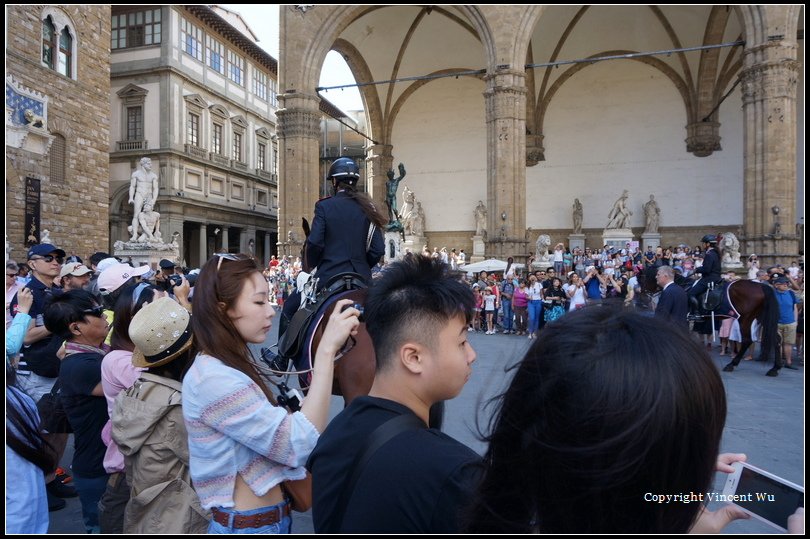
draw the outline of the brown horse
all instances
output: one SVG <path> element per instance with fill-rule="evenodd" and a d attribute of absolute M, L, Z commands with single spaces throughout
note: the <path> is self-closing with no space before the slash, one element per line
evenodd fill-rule
<path fill-rule="evenodd" d="M 762 332 L 762 345 L 758 361 L 767 362 L 774 357 L 774 366 L 765 374 L 776 377 L 783 365 L 780 344 L 777 329 L 779 309 L 773 289 L 767 284 L 742 279 L 730 283 L 724 292 L 728 303 L 735 312 L 739 323 L 742 339 L 740 350 L 729 364 L 722 369 L 727 372 L 731 372 L 738 366 L 746 352 L 753 342 L 751 330 L 754 319 L 759 322 Z M 655 279 L 656 268 L 649 267 L 638 275 L 639 285 L 644 293 L 653 294 L 660 291 Z M 729 316 L 726 312 L 716 312 L 715 317 L 724 318 Z M 710 313 L 703 316 L 710 316 Z"/>

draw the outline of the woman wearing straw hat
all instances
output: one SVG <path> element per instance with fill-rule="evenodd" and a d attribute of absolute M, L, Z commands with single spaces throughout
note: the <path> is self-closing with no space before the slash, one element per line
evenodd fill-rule
<path fill-rule="evenodd" d="M 191 314 L 169 297 L 162 297 L 143 307 L 132 319 L 129 329 L 129 337 L 135 347 L 132 356 L 132 366 L 145 370 L 131 388 L 117 395 L 112 415 L 112 435 L 126 462 L 127 480 L 131 488 L 131 498 L 125 509 L 123 532 L 146 534 L 204 533 L 208 527 L 209 515 L 201 506 L 197 495 L 191 486 L 187 434 L 182 413 L 182 379 L 192 360 Z"/>

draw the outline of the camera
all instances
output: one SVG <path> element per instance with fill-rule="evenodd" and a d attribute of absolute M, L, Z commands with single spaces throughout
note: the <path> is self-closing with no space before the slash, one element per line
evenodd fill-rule
<path fill-rule="evenodd" d="M 349 308 L 353 308 L 357 309 L 360 313 L 358 317 L 359 322 L 364 322 L 364 306 L 358 303 L 354 303 L 354 304 L 344 306 L 341 311 L 342 312 Z"/>
<path fill-rule="evenodd" d="M 168 276 L 168 280 L 169 282 L 171 287 L 173 288 L 173 287 L 182 285 L 182 276 L 175 274 Z"/>

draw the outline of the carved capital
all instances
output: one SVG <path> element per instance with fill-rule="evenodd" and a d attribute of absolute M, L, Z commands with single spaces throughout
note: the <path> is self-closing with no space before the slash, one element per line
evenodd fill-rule
<path fill-rule="evenodd" d="M 721 138 L 719 132 L 720 124 L 717 122 L 695 122 L 687 125 L 687 136 L 686 141 L 687 147 L 687 151 L 692 153 L 698 157 L 705 157 L 710 155 L 715 151 L 723 150 L 720 143 Z"/>
<path fill-rule="evenodd" d="M 742 80 L 742 95 L 744 104 L 748 104 L 766 99 L 783 98 L 795 99 L 800 71 L 800 64 L 796 60 L 785 60 L 769 61 L 758 63 L 743 70 L 740 76 Z"/>
<path fill-rule="evenodd" d="M 545 160 L 543 141 L 545 135 L 526 135 L 526 166 L 531 167 L 536 165 L 540 162 Z"/>
<path fill-rule="evenodd" d="M 278 136 L 283 139 L 295 137 L 301 137 L 319 140 L 320 136 L 320 115 L 317 111 L 304 109 L 281 109 L 276 112 L 278 123 Z"/>

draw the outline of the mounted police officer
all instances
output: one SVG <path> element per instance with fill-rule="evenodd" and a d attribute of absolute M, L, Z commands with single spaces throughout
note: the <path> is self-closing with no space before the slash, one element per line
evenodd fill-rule
<path fill-rule="evenodd" d="M 700 295 L 706 292 L 710 283 L 716 283 L 722 280 L 721 273 L 721 263 L 720 256 L 717 250 L 717 237 L 712 234 L 706 234 L 701 240 L 703 244 L 705 253 L 702 266 L 695 269 L 695 273 L 701 274 L 701 278 L 687 291 L 691 307 L 690 318 L 699 312 L 699 299 Z"/>
<path fill-rule="evenodd" d="M 315 204 L 315 213 L 310 232 L 304 247 L 304 271 L 311 271 L 317 267 L 318 289 L 322 288 L 337 274 L 351 272 L 361 275 L 371 284 L 371 268 L 383 257 L 385 247 L 381 229 L 386 223 L 386 219 L 378 212 L 369 196 L 355 189 L 361 174 L 357 165 L 351 158 L 340 157 L 331 164 L 327 177 L 331 181 L 334 195 L 320 200 Z M 301 303 L 298 291 L 285 302 L 280 323 L 280 335 Z"/>

